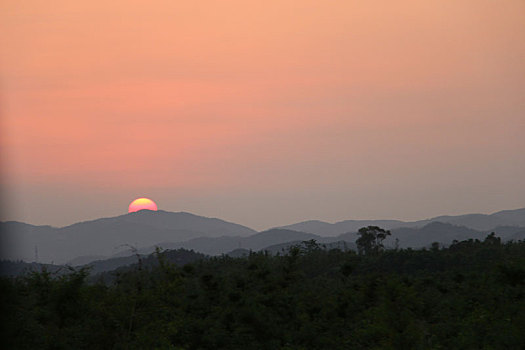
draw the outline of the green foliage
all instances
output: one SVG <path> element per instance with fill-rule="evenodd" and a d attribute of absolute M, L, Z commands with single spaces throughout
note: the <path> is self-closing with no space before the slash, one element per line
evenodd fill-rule
<path fill-rule="evenodd" d="M 45 270 L 16 278 L 0 279 L 1 302 L 0 311 L 4 320 L 0 335 L 5 349 L 523 349 L 525 345 L 525 242 L 503 244 L 493 235 L 481 242 L 474 240 L 458 242 L 448 248 L 434 247 L 430 250 L 382 250 L 377 235 L 387 232 L 375 231 L 375 248 L 361 255 L 337 250 L 323 250 L 314 240 L 292 248 L 287 255 L 279 256 L 253 252 L 245 258 L 215 257 L 193 262 L 180 267 L 170 263 L 165 252 L 156 251 L 157 264 L 142 263 L 122 271 L 106 282 L 88 283 L 86 270 L 73 270 L 63 275 L 56 275 Z"/>

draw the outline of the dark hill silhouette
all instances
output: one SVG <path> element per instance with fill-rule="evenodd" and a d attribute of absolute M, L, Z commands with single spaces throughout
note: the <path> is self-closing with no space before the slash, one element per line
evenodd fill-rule
<path fill-rule="evenodd" d="M 271 254 L 286 253 L 291 246 L 305 246 L 304 242 L 314 240 L 324 249 L 356 250 L 355 240 L 358 236 L 354 231 L 333 237 L 322 237 L 307 233 L 289 230 L 275 229 L 254 234 L 248 237 L 225 236 L 221 237 L 199 237 L 184 242 L 159 244 L 133 252 L 128 252 L 128 256 L 122 256 L 106 259 L 98 259 L 87 264 L 81 262 L 88 257 L 75 259 L 80 262 L 71 266 L 90 266 L 92 274 L 103 273 L 131 265 L 136 264 L 138 254 L 144 259 L 152 259 L 148 257 L 154 252 L 157 245 L 170 254 L 174 251 L 192 251 L 199 256 L 224 254 L 234 257 L 248 255 L 250 251 L 266 251 Z M 421 228 L 401 228 L 391 230 L 393 234 L 384 241 L 386 248 L 392 248 L 396 245 L 395 240 L 399 239 L 398 246 L 402 248 L 410 247 L 414 248 L 429 247 L 434 241 L 443 246 L 449 246 L 454 240 L 463 241 L 470 239 L 484 240 L 488 233 L 450 224 L 436 222 L 432 222 Z M 16 275 L 26 270 L 39 270 L 43 264 L 3 261 L 0 265 L 3 269 L 2 274 Z M 504 241 L 525 239 L 525 228 L 521 227 L 502 226 L 494 229 L 496 235 Z M 49 271 L 58 273 L 67 272 L 67 267 L 54 265 L 46 265 Z"/>
<path fill-rule="evenodd" d="M 248 227 L 215 218 L 209 218 L 185 212 L 169 212 L 160 210 L 156 211 L 145 210 L 141 210 L 137 212 L 125 214 L 120 216 L 77 223 L 60 229 L 61 230 L 76 231 L 84 226 L 92 227 L 95 225 L 105 226 L 113 223 L 124 224 L 136 224 L 143 225 L 160 230 L 177 230 L 191 232 L 198 232 L 208 236 L 218 236 L 225 235 L 246 236 L 255 233 L 256 231 Z"/>
<path fill-rule="evenodd" d="M 258 233 L 247 237 L 234 237 L 230 236 L 216 237 L 199 237 L 186 241 L 180 242 L 159 244 L 158 246 L 164 249 L 179 249 L 177 248 L 191 249 L 209 255 L 217 255 L 224 254 L 239 248 L 257 251 L 271 245 L 279 244 L 294 241 L 304 241 L 312 239 L 321 239 L 321 237 L 313 234 L 289 230 L 277 229 L 274 229 Z M 139 253 L 144 254 L 149 254 L 155 250 L 155 245 L 141 250 L 140 248 Z"/>
<path fill-rule="evenodd" d="M 239 258 L 247 256 L 250 254 L 250 250 L 241 248 L 237 248 L 239 249 L 234 249 L 234 250 L 228 253 L 226 253 L 226 255 L 232 258 Z"/>
<path fill-rule="evenodd" d="M 461 226 L 456 226 L 448 223 L 436 222 L 432 222 L 420 228 L 401 228 L 392 230 L 392 235 L 385 241 L 385 245 L 394 246 L 395 238 L 399 239 L 399 246 L 403 248 L 409 247 L 418 248 L 429 246 L 434 242 L 437 242 L 443 245 L 450 245 L 454 240 L 479 239 L 481 240 L 486 237 L 485 233 Z"/>
<path fill-rule="evenodd" d="M 393 220 L 347 220 L 332 224 L 319 221 L 309 221 L 258 233 L 250 228 L 218 219 L 199 216 L 183 212 L 150 211 L 146 210 L 114 217 L 83 222 L 60 228 L 48 226 L 37 226 L 16 222 L 0 222 L 1 259 L 32 261 L 38 256 L 37 262 L 62 264 L 68 262 L 80 264 L 106 257 L 121 257 L 131 255 L 130 246 L 136 247 L 141 254 L 149 254 L 158 246 L 168 249 L 186 248 L 210 255 L 224 254 L 238 248 L 259 250 L 269 246 L 314 239 L 321 243 L 329 243 L 338 241 L 355 242 L 357 237 L 355 233 L 360 227 L 373 225 L 392 230 L 393 235 L 384 243 L 393 247 L 397 237 L 400 247 L 420 247 L 429 245 L 435 241 L 448 245 L 455 239 L 482 238 L 493 230 L 504 240 L 519 240 L 525 238 L 525 209 L 501 211 L 490 215 L 474 214 L 455 216 L 442 216 L 431 219 L 409 222 Z"/>
<path fill-rule="evenodd" d="M 82 266 L 85 267 L 89 267 L 91 275 L 94 275 L 105 272 L 113 271 L 120 268 L 137 264 L 139 258 L 141 259 L 143 264 L 151 266 L 156 265 L 158 260 L 155 254 L 149 254 L 147 255 L 133 255 L 125 257 L 107 259 L 94 261 Z M 180 266 L 206 257 L 203 254 L 183 249 L 177 249 L 175 250 L 167 250 L 162 252 L 166 260 Z"/>
<path fill-rule="evenodd" d="M 261 249 L 271 254 L 287 254 L 290 248 L 294 246 L 305 249 L 308 242 L 304 241 L 294 241 L 269 246 Z M 321 242 L 317 242 L 320 248 L 325 250 L 338 249 L 342 251 L 352 250 L 356 251 L 356 244 L 353 242 L 341 240 L 337 241 L 328 240 L 330 241 L 321 240 Z"/>
<path fill-rule="evenodd" d="M 35 261 L 35 246 L 38 250 L 38 262 L 51 263 L 64 263 L 72 259 L 88 255 L 110 256 L 121 250 L 125 250 L 124 245 L 131 245 L 139 247 L 149 246 L 165 241 L 178 241 L 187 240 L 194 237 L 217 237 L 225 235 L 247 236 L 257 232 L 247 227 L 213 218 L 208 218 L 182 212 L 178 213 L 145 210 L 115 217 L 82 222 L 61 228 L 55 228 L 48 226 L 36 226 L 13 222 L 0 223 L 1 240 L 10 249 L 3 249 L 1 259 Z"/>
<path fill-rule="evenodd" d="M 448 223 L 436 222 L 431 222 L 420 228 L 397 228 L 391 230 L 391 235 L 384 242 L 385 246 L 392 248 L 396 246 L 396 239 L 399 239 L 398 244 L 400 248 L 420 248 L 430 246 L 434 241 L 446 246 L 450 245 L 454 240 L 483 239 L 492 231 L 504 241 L 514 240 L 515 241 L 522 239 L 525 235 L 525 228 L 521 227 L 497 227 L 489 231 L 479 231 L 467 227 L 454 225 Z M 356 242 L 357 232 L 349 232 L 335 237 L 340 240 Z"/>

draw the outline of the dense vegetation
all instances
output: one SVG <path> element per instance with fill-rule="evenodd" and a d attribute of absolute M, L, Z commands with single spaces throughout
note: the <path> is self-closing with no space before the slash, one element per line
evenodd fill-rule
<path fill-rule="evenodd" d="M 352 251 L 324 250 L 313 241 L 292 248 L 287 255 L 275 256 L 255 252 L 244 258 L 221 257 L 204 259 L 179 267 L 173 264 L 162 254 L 158 253 L 159 265 L 138 264 L 132 270 L 122 271 L 111 281 L 87 282 L 88 270 L 78 270 L 59 277 L 45 271 L 30 273 L 22 277 L 1 279 L 1 314 L 4 320 L 0 336 L 6 349 L 322 349 L 523 349 L 525 345 L 525 242 L 502 244 L 493 234 L 482 242 L 472 240 L 455 243 L 446 249 L 435 246 L 429 250 L 375 250 L 359 255 Z"/>

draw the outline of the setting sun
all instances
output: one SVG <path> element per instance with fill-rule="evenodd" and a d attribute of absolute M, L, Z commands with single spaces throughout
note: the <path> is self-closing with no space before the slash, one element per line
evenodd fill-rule
<path fill-rule="evenodd" d="M 128 213 L 136 212 L 143 209 L 157 211 L 157 206 L 155 202 L 150 199 L 146 198 L 138 198 L 131 202 L 128 209 Z"/>

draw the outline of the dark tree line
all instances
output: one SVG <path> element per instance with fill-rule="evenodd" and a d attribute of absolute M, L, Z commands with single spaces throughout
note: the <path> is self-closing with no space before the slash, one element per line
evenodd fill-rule
<path fill-rule="evenodd" d="M 142 264 L 120 272 L 109 280 L 87 283 L 87 270 L 72 270 L 69 274 L 57 276 L 45 271 L 31 273 L 21 277 L 0 279 L 2 326 L 0 336 L 4 349 L 521 349 L 525 348 L 525 242 L 503 244 L 493 235 L 482 241 L 473 240 L 458 242 L 443 250 L 436 246 L 428 250 L 384 250 L 380 244 L 387 231 L 369 227 L 358 236 L 363 239 L 362 254 L 322 249 L 314 240 L 292 248 L 285 255 L 273 256 L 263 253 L 253 253 L 243 258 L 220 257 L 204 259 L 179 267 L 171 263 L 167 255 L 158 252 L 156 265 Z"/>

